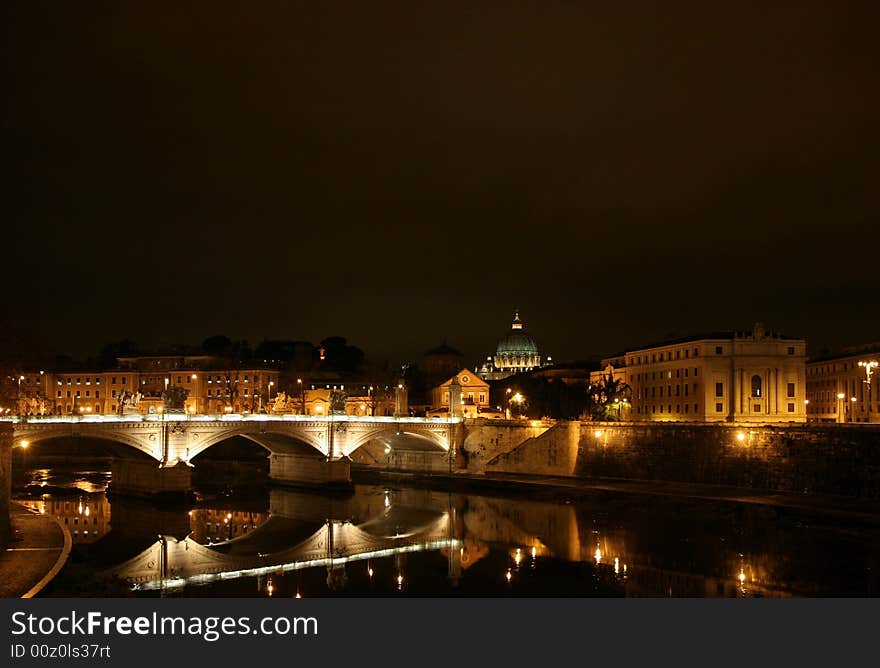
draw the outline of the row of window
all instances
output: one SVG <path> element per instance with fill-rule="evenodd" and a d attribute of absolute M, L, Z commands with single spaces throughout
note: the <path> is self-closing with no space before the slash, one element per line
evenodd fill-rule
<path fill-rule="evenodd" d="M 96 399 L 100 398 L 100 390 L 95 390 L 94 398 Z M 78 390 L 74 392 L 76 398 L 81 398 L 81 392 L 82 391 Z M 85 394 L 86 399 L 91 397 L 91 391 L 86 389 Z M 58 398 L 62 398 L 62 391 L 58 389 L 56 396 Z M 71 391 L 70 390 L 66 391 L 66 398 L 71 398 Z M 115 391 L 113 391 L 113 396 L 115 396 Z"/>
<path fill-rule="evenodd" d="M 667 378 L 668 379 L 673 377 L 673 370 L 663 370 L 665 371 L 653 372 L 650 373 L 650 380 L 654 380 Z M 680 368 L 674 370 L 675 377 L 678 378 L 683 377 L 688 378 L 690 373 L 690 368 Z M 649 380 L 647 371 L 643 373 L 636 373 L 634 379 L 637 381 L 645 381 Z M 693 377 L 699 377 L 699 369 L 695 367 L 693 369 Z"/>
<path fill-rule="evenodd" d="M 684 404 L 675 404 L 675 409 L 673 412 L 673 404 L 667 404 L 664 411 L 664 404 L 654 404 L 650 406 L 645 406 L 643 411 L 641 406 L 635 407 L 638 414 L 652 415 L 650 414 L 665 414 L 680 413 L 689 414 L 691 405 L 686 403 Z M 715 412 L 720 414 L 724 412 L 724 406 L 722 402 L 717 402 L 715 405 Z M 796 404 L 791 402 L 787 404 L 787 412 L 794 413 Z M 753 412 L 759 413 L 763 411 L 761 404 L 753 404 Z M 699 413 L 699 403 L 693 403 L 693 413 Z"/>

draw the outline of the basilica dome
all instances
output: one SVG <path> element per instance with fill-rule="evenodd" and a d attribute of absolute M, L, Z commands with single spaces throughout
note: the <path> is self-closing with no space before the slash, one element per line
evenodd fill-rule
<path fill-rule="evenodd" d="M 510 333 L 498 342 L 493 362 L 496 369 L 516 373 L 531 370 L 541 366 L 541 357 L 536 341 L 525 332 L 522 320 L 517 312 L 513 320 Z"/>

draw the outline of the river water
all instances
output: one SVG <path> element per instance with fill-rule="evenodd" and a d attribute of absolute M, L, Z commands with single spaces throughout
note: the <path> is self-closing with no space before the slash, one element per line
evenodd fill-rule
<path fill-rule="evenodd" d="M 110 479 L 110 467 L 32 466 L 16 480 L 15 497 L 38 512 L 56 515 L 70 531 L 75 545 L 67 564 L 42 595 L 50 596 L 264 596 L 285 597 L 341 595 L 615 596 L 783 597 L 794 596 L 880 596 L 880 535 L 876 523 L 763 505 L 602 492 L 575 499 L 545 493 L 511 496 L 454 493 L 395 485 L 356 485 L 353 496 L 331 496 L 287 489 L 249 488 L 202 494 L 188 507 L 160 506 L 105 493 Z"/>

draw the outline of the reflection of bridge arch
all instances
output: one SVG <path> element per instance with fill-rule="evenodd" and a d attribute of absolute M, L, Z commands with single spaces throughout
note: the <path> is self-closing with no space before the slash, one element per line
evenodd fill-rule
<path fill-rule="evenodd" d="M 164 537 L 133 558 L 107 571 L 107 573 L 127 581 L 136 589 L 156 589 L 166 587 L 176 587 L 311 568 L 321 566 L 334 566 L 353 561 L 385 557 L 403 553 L 454 547 L 457 541 L 449 538 L 449 514 L 443 512 L 439 517 L 413 531 L 395 536 L 376 535 L 349 522 L 330 521 L 324 524 L 311 536 L 290 548 L 270 554 L 242 555 L 228 554 L 217 548 L 229 543 L 220 544 L 216 547 L 203 545 L 188 537 L 180 541 L 169 537 Z"/>

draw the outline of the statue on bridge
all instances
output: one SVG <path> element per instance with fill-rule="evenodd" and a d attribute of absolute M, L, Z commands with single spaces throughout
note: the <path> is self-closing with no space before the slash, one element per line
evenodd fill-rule
<path fill-rule="evenodd" d="M 346 406 L 347 394 L 345 391 L 339 390 L 331 390 L 329 398 L 330 410 L 331 414 L 340 415 L 344 415 Z"/>
<path fill-rule="evenodd" d="M 138 391 L 132 392 L 128 390 L 124 390 L 120 394 L 118 398 L 119 407 L 118 412 L 121 416 L 138 412 L 137 407 L 143 395 Z"/>
<path fill-rule="evenodd" d="M 285 392 L 281 391 L 273 398 L 268 408 L 271 413 L 288 413 L 293 412 L 294 408 L 293 401 Z"/>

